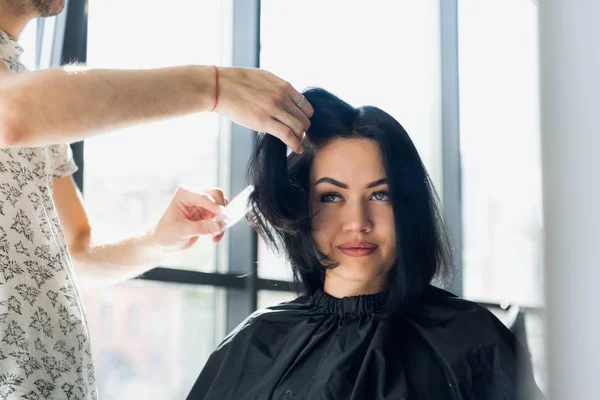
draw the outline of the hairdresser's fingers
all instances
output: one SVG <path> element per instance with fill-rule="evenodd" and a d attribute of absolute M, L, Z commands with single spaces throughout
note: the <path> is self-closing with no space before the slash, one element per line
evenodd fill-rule
<path fill-rule="evenodd" d="M 216 216 L 215 214 L 201 207 L 197 207 L 193 206 L 195 207 L 188 208 L 188 219 L 192 220 L 193 221 L 197 221 L 211 219 L 215 218 Z"/>
<path fill-rule="evenodd" d="M 224 231 L 219 234 L 213 237 L 212 239 L 213 243 L 219 243 L 222 239 L 225 233 L 225 231 Z M 229 203 L 229 201 L 227 197 L 224 197 L 224 204 L 226 207 Z"/>
<path fill-rule="evenodd" d="M 221 198 L 219 198 L 219 190 L 212 189 L 211 192 L 215 194 L 219 200 L 216 200 L 208 191 L 198 192 L 183 187 L 179 187 L 175 194 L 175 199 L 178 204 L 186 209 L 190 209 L 196 207 L 201 207 L 209 211 L 213 214 L 216 215 L 220 214 L 224 203 L 222 195 L 220 191 Z"/>
<path fill-rule="evenodd" d="M 303 127 L 302 133 L 308 130 L 310 126 L 310 119 L 302 110 L 297 104 L 296 105 L 290 97 L 286 104 L 286 110 L 295 118 L 302 123 Z M 302 139 L 302 135 L 300 135 L 300 139 Z"/>
<path fill-rule="evenodd" d="M 293 151 L 297 153 L 302 153 L 303 149 L 300 140 L 296 135 L 290 128 L 279 121 L 273 118 L 268 125 L 268 132 L 275 136 L 281 140 Z"/>
<path fill-rule="evenodd" d="M 278 121 L 289 127 L 299 140 L 301 140 L 302 136 L 305 131 L 304 124 L 293 115 L 288 110 L 284 109 L 280 110 L 274 114 L 274 118 Z"/>
<path fill-rule="evenodd" d="M 293 92 L 290 96 L 291 100 L 293 101 L 297 108 L 301 110 L 309 119 L 314 115 L 314 110 L 312 106 L 305 97 L 305 96 L 299 93 L 292 88 L 292 92 Z"/>
<path fill-rule="evenodd" d="M 213 243 L 219 243 L 222 239 L 225 233 L 226 232 L 221 232 L 221 233 L 217 235 L 212 238 Z"/>
<path fill-rule="evenodd" d="M 218 103 L 215 111 L 237 123 L 259 132 L 264 132 L 277 135 L 277 132 L 270 131 L 271 119 L 279 120 L 300 135 L 306 129 L 298 128 L 297 124 L 304 125 L 296 117 L 287 117 L 281 114 L 294 115 L 293 107 L 286 111 L 289 99 L 303 99 L 302 95 L 288 82 L 265 70 L 229 67 L 217 69 L 218 73 L 215 77 L 218 84 L 218 95 L 215 99 Z M 290 118 L 298 122 L 289 121 Z"/>
<path fill-rule="evenodd" d="M 186 232 L 190 237 L 202 235 L 212 235 L 219 234 L 223 233 L 223 225 L 217 222 L 210 219 L 204 219 L 206 220 L 194 221 L 190 222 L 186 228 Z"/>
<path fill-rule="evenodd" d="M 226 205 L 224 193 L 222 189 L 215 187 L 203 190 L 203 192 L 208 194 L 213 197 L 213 198 L 217 204 L 222 205 Z"/>

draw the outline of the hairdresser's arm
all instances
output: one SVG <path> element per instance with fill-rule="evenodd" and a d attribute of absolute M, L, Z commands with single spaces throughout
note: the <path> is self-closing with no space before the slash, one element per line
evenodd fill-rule
<path fill-rule="evenodd" d="M 81 195 L 70 176 L 68 176 L 54 180 L 53 197 L 59 217 L 68 249 L 74 264 L 77 279 L 81 285 L 89 287 L 113 284 L 135 277 L 158 265 L 167 256 L 190 247 L 203 235 L 213 235 L 213 241 L 217 244 L 222 238 L 224 233 L 212 234 L 212 229 L 221 230 L 220 225 L 210 221 L 228 201 L 220 189 L 210 189 L 201 191 L 179 188 L 157 223 L 137 235 L 108 241 L 100 241 L 82 201 Z"/>
<path fill-rule="evenodd" d="M 19 74 L 12 74 L 0 70 L 0 147 L 12 147 L 35 146 L 76 141 L 132 124 L 212 110 L 216 96 L 215 72 L 212 66 L 184 66 L 145 70 L 99 70 L 79 68 L 57 69 Z M 305 106 L 301 109 L 294 104 L 303 97 L 290 84 L 264 70 L 220 67 L 219 72 L 219 102 L 216 111 L 236 122 L 254 130 L 268 132 L 278 137 L 294 150 L 300 150 L 299 138 L 309 125 L 308 116 L 312 115 L 312 110 Z"/>

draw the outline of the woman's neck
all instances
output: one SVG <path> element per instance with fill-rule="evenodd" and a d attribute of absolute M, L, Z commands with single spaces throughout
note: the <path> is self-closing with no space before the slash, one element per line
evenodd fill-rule
<path fill-rule="evenodd" d="M 347 280 L 335 275 L 328 271 L 325 278 L 324 285 L 324 292 L 334 297 L 339 298 L 363 295 L 374 294 L 378 293 L 384 290 L 385 284 L 385 279 L 370 281 L 371 282 L 351 281 Z"/>

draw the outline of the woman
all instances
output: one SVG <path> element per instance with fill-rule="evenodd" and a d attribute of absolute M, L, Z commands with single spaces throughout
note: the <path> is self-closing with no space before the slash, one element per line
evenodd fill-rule
<path fill-rule="evenodd" d="M 295 279 L 303 286 L 305 294 L 293 301 L 257 311 L 225 339 L 209 359 L 189 395 L 189 400 L 206 399 L 433 399 L 438 400 L 532 399 L 543 398 L 533 379 L 528 356 L 509 331 L 487 310 L 431 285 L 448 283 L 451 275 L 452 258 L 447 236 L 430 179 L 410 138 L 401 125 L 385 112 L 370 106 L 355 108 L 322 89 L 310 89 L 304 94 L 315 110 L 304 141 L 304 153 L 286 155 L 285 144 L 267 135 L 260 135 L 251 165 L 250 175 L 255 188 L 250 200 L 252 221 L 259 234 L 274 248 L 284 253 L 291 263 Z"/>

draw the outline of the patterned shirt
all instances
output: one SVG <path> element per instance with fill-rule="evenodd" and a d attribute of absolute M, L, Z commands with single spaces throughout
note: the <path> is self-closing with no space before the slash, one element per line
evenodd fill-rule
<path fill-rule="evenodd" d="M 0 400 L 93 400 L 97 398 L 88 329 L 81 299 L 74 280 L 74 271 L 52 197 L 54 179 L 70 175 L 77 170 L 68 144 L 39 147 L 0 149 Z M 10 37 L 0 30 L 0 56 L 9 72 L 27 73 L 19 58 L 24 50 Z"/>

